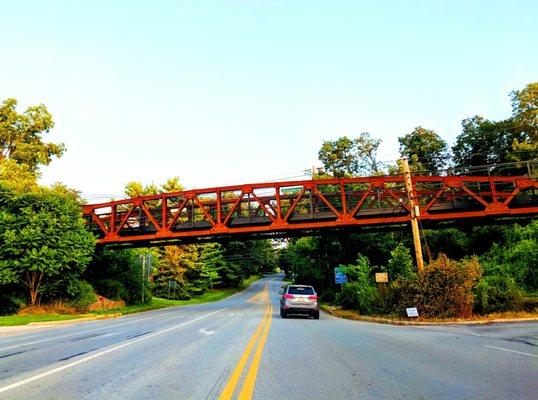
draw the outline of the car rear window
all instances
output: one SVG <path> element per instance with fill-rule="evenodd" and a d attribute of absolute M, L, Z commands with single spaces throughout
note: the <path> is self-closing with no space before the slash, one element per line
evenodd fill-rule
<path fill-rule="evenodd" d="M 313 295 L 314 293 L 314 291 L 312 287 L 306 287 L 294 286 L 290 286 L 288 290 L 288 294 L 299 295 Z"/>

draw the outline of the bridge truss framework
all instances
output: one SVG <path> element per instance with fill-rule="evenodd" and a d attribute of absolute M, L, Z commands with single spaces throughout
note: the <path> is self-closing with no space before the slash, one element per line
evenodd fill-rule
<path fill-rule="evenodd" d="M 301 232 L 315 232 L 327 229 L 366 227 L 385 227 L 404 224 L 411 220 L 411 209 L 402 175 L 381 177 L 322 179 L 261 183 L 191 190 L 85 205 L 83 214 L 91 230 L 96 234 L 98 245 L 159 245 L 181 241 L 216 240 L 241 236 L 274 236 L 291 235 Z M 418 203 L 417 218 L 423 222 L 454 221 L 469 218 L 496 218 L 538 215 L 538 180 L 523 176 L 414 176 L 412 180 L 415 199 Z"/>

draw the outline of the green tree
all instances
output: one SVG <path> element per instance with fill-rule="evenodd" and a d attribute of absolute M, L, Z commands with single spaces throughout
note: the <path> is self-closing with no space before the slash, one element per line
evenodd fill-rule
<path fill-rule="evenodd" d="M 184 188 L 180 181 L 179 177 L 175 177 L 169 178 L 165 183 L 161 185 L 160 192 L 162 193 L 166 193 L 182 191 L 184 190 Z"/>
<path fill-rule="evenodd" d="M 447 143 L 434 131 L 418 126 L 409 134 L 398 138 L 400 145 L 400 154 L 409 159 L 410 165 L 415 167 L 414 170 L 418 172 L 427 172 L 436 173 L 447 165 L 450 158 Z M 420 164 L 420 168 L 417 168 L 417 164 Z"/>
<path fill-rule="evenodd" d="M 524 89 L 511 92 L 512 108 L 513 112 L 512 115 L 518 124 L 523 128 L 529 139 L 535 143 L 538 142 L 538 82 L 534 82 L 527 85 Z"/>
<path fill-rule="evenodd" d="M 358 161 L 354 153 L 354 146 L 353 141 L 346 136 L 344 136 L 332 141 L 324 141 L 318 155 L 319 160 L 323 163 L 325 170 L 330 172 L 334 177 L 342 177 L 348 175 L 354 175 L 358 169 Z"/>
<path fill-rule="evenodd" d="M 376 175 L 383 173 L 382 167 L 377 158 L 377 152 L 381 143 L 380 139 L 373 138 L 368 132 L 363 132 L 358 137 L 351 139 L 346 136 L 341 137 L 333 141 L 324 141 L 318 155 L 319 159 L 323 164 L 326 171 L 330 172 L 333 176 L 337 177 L 361 175 L 363 176 Z"/>
<path fill-rule="evenodd" d="M 342 289 L 337 295 L 336 300 L 342 307 L 356 310 L 363 314 L 372 314 L 380 301 L 379 294 L 375 286 L 373 278 L 372 268 L 367 257 L 359 254 L 355 264 L 343 265 L 340 266 L 343 271 L 346 275 L 348 279 L 348 283 L 342 285 Z"/>
<path fill-rule="evenodd" d="M 399 243 L 394 250 L 391 251 L 391 256 L 388 263 L 387 268 L 389 275 L 390 280 L 395 280 L 401 278 L 405 279 L 413 277 L 415 273 L 413 262 L 410 252 L 409 248 L 402 243 Z"/>
<path fill-rule="evenodd" d="M 0 187 L 0 283 L 21 282 L 28 288 L 32 305 L 38 300 L 41 288 L 46 280 L 64 273 L 82 272 L 90 260 L 94 249 L 95 239 L 86 229 L 82 219 L 80 205 L 69 196 L 61 195 L 48 190 L 18 195 L 4 187 Z"/>
<path fill-rule="evenodd" d="M 2 159 L 0 162 L 0 183 L 14 192 L 18 194 L 36 191 L 40 188 L 37 183 L 38 176 L 36 172 L 31 170 L 27 165 L 19 164 L 14 160 L 10 159 Z"/>
<path fill-rule="evenodd" d="M 90 264 L 84 274 L 84 278 L 92 284 L 98 293 L 107 297 L 118 300 L 123 299 L 128 304 L 140 303 L 142 299 L 142 292 L 144 289 L 144 302 L 148 303 L 151 299 L 151 293 L 148 284 L 143 280 L 142 271 L 142 264 L 138 252 L 133 249 L 116 249 L 112 250 L 102 250 L 96 251 Z"/>
<path fill-rule="evenodd" d="M 517 128 L 522 131 L 524 138 L 517 138 L 513 140 L 510 158 L 516 161 L 522 161 L 538 159 L 538 81 L 527 85 L 524 89 L 517 91 L 513 91 L 511 94 L 513 112 L 512 117 Z"/>
<path fill-rule="evenodd" d="M 525 142 L 526 136 L 511 119 L 496 122 L 485 119 L 479 116 L 475 116 L 462 121 L 462 132 L 456 137 L 456 142 L 452 148 L 455 166 L 465 172 L 470 173 L 474 172 L 468 167 L 505 163 L 513 160 L 510 156 L 515 141 L 519 143 Z M 475 172 L 479 174 L 484 174 L 485 170 L 479 170 Z"/>
<path fill-rule="evenodd" d="M 159 193 L 158 187 L 153 183 L 149 185 L 145 186 L 140 182 L 136 181 L 132 181 L 125 184 L 124 191 L 125 195 L 131 198 L 150 195 L 154 195 Z"/>
<path fill-rule="evenodd" d="M 16 111 L 17 101 L 14 99 L 6 99 L 0 106 L 0 160 L 7 159 L 13 160 L 19 164 L 26 165 L 30 171 L 36 171 L 40 165 L 48 165 L 54 156 L 59 157 L 64 153 L 64 144 L 47 143 L 42 140 L 43 134 L 48 133 L 54 125 L 51 115 L 44 105 L 33 106 L 29 107 L 21 114 Z"/>
<path fill-rule="evenodd" d="M 226 266 L 220 244 L 216 243 L 210 243 L 206 244 L 200 245 L 199 264 L 201 264 L 202 276 L 208 282 L 209 288 L 212 290 L 215 284 L 220 283 L 222 271 Z"/>
<path fill-rule="evenodd" d="M 377 153 L 382 139 L 373 138 L 368 132 L 364 132 L 354 139 L 354 144 L 358 160 L 358 172 L 362 175 L 379 175 L 384 172 L 381 163 L 379 162 Z"/>

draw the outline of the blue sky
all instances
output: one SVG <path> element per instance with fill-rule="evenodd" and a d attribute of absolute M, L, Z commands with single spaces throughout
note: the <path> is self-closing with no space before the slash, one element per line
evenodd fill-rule
<path fill-rule="evenodd" d="M 392 161 L 398 154 L 397 138 L 419 125 L 435 130 L 451 144 L 459 132 L 461 119 L 477 114 L 496 120 L 510 115 L 509 92 L 538 79 L 538 1 L 274 1 L 268 0 L 166 1 L 0 1 L 0 35 L 3 39 L 0 67 L 0 99 L 16 97 L 22 107 L 43 102 L 53 114 L 56 126 L 46 139 L 65 142 L 68 152 L 43 170 L 42 183 L 63 182 L 82 191 L 92 201 L 121 194 L 123 185 L 131 179 L 159 183 L 176 174 L 189 189 L 300 175 L 300 171 L 318 164 L 317 153 L 323 140 L 367 131 L 383 140 L 379 158 Z"/>

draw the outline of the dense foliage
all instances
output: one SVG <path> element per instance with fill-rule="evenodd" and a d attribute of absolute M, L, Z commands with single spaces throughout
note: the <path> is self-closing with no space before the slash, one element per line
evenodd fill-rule
<path fill-rule="evenodd" d="M 49 279 L 66 275 L 80 275 L 91 258 L 94 246 L 94 237 L 85 229 L 80 207 L 72 198 L 47 190 L 33 192 L 25 194 L 17 194 L 6 188 L 0 187 L 0 283 L 23 283 L 28 289 L 32 305 L 38 300 L 42 287 Z"/>

